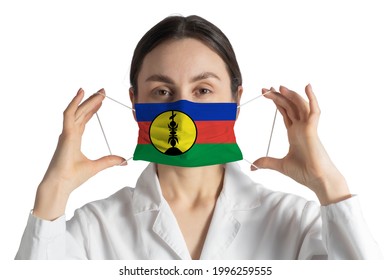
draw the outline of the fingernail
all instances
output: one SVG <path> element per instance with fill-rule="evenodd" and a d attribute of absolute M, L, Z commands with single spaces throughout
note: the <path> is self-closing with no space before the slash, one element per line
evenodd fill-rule
<path fill-rule="evenodd" d="M 260 169 L 260 168 L 256 166 L 256 165 L 252 163 L 251 166 L 251 171 L 255 171 Z"/>
<path fill-rule="evenodd" d="M 100 95 L 104 97 L 107 95 L 105 95 L 105 91 L 103 88 L 101 89 L 94 94 L 96 95 Z"/>

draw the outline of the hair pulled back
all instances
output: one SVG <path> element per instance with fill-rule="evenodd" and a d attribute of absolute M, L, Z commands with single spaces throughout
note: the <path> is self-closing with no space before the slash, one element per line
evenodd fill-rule
<path fill-rule="evenodd" d="M 132 60 L 130 72 L 130 82 L 136 94 L 137 92 L 137 79 L 145 56 L 161 43 L 171 39 L 177 39 L 192 38 L 200 41 L 218 54 L 225 63 L 231 80 L 231 92 L 235 95 L 239 86 L 242 85 L 242 78 L 238 63 L 233 49 L 228 39 L 220 29 L 208 21 L 198 16 L 193 15 L 188 17 L 178 16 L 171 16 L 164 19 L 151 28 L 141 39 L 135 48 Z"/>

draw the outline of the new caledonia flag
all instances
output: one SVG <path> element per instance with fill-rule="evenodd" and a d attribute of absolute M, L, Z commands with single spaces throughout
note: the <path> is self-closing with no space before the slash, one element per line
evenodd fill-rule
<path fill-rule="evenodd" d="M 134 154 L 133 160 L 143 160 L 162 164 L 187 167 L 193 167 L 220 164 L 240 160 L 243 158 L 240 150 L 236 142 L 234 131 L 237 109 L 237 103 L 196 103 L 185 100 L 181 100 L 171 103 L 141 103 L 135 104 L 135 108 L 136 116 L 139 127 L 139 133 L 138 142 Z"/>

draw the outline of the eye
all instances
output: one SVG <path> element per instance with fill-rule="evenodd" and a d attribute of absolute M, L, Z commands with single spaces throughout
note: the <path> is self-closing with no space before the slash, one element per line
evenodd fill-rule
<path fill-rule="evenodd" d="M 172 92 L 171 92 L 168 90 L 163 89 L 159 89 L 154 92 L 154 93 L 156 96 L 165 97 L 171 96 L 173 95 Z"/>
<path fill-rule="evenodd" d="M 204 95 L 212 93 L 212 91 L 206 88 L 200 88 L 198 91 L 198 92 L 200 95 Z"/>

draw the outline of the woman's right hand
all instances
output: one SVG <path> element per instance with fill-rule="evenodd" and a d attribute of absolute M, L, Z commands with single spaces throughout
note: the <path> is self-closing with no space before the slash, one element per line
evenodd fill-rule
<path fill-rule="evenodd" d="M 60 136 L 56 150 L 44 177 L 38 188 L 33 212 L 34 216 L 47 220 L 54 220 L 64 214 L 67 201 L 71 192 L 97 173 L 109 167 L 126 163 L 125 159 L 121 157 L 112 155 L 103 157 L 96 160 L 89 160 L 81 151 L 81 140 L 86 124 L 100 108 L 105 94 L 104 89 L 99 90 L 98 93 L 94 94 L 82 103 L 81 102 L 84 96 L 84 91 L 80 88 L 79 90 L 64 112 L 63 130 Z"/>

